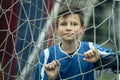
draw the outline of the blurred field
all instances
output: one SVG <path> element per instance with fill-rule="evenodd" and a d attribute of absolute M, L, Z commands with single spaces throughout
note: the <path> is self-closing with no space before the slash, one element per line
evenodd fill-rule
<path fill-rule="evenodd" d="M 117 80 L 116 77 L 118 75 L 110 73 L 106 73 L 102 75 L 102 79 L 99 80 Z"/>

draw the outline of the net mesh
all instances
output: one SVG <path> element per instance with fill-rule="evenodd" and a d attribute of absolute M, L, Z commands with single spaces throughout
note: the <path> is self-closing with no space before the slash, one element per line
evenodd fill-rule
<path fill-rule="evenodd" d="M 57 15 L 60 5 L 61 4 L 67 4 L 69 9 L 69 5 L 74 5 L 83 10 L 83 11 L 85 15 L 85 22 L 86 30 L 84 35 L 82 38 L 83 41 L 90 41 L 95 43 L 99 43 L 102 46 L 113 49 L 115 52 L 119 52 L 119 39 L 118 35 L 119 27 L 117 24 L 119 24 L 119 18 L 115 16 L 120 14 L 115 12 L 118 11 L 119 4 L 115 4 L 117 3 L 115 2 L 120 3 L 120 1 L 106 0 L 1 0 L 0 3 L 0 55 L 0 80 L 33 80 L 34 75 L 34 71 L 37 64 L 41 64 L 39 61 L 39 56 L 41 51 L 48 47 L 52 45 L 55 45 L 60 39 L 55 33 L 55 20 L 58 16 Z M 111 73 L 107 73 L 103 70 L 99 71 L 99 75 L 100 75 L 97 80 L 119 80 L 119 67 L 118 68 L 117 73 L 118 74 Z M 77 76 L 86 74 L 94 70 L 96 69 L 94 69 L 86 73 L 77 74 L 66 79 L 70 79 Z M 117 18 L 118 19 L 118 23 L 115 23 L 115 18 Z M 118 60 L 117 65 L 119 66 L 119 61 Z M 59 60 L 64 60 L 64 58 L 63 58 Z"/>

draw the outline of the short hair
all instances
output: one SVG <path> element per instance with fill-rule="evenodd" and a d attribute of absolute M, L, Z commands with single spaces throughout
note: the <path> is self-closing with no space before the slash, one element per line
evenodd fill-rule
<path fill-rule="evenodd" d="M 56 22 L 58 27 L 58 21 L 59 17 L 68 15 L 74 13 L 74 14 L 78 14 L 80 19 L 81 25 L 82 27 L 84 24 L 84 15 L 83 11 L 78 8 L 79 7 L 72 6 L 68 6 L 62 5 L 64 6 L 60 6 L 58 13 L 57 21 Z"/>

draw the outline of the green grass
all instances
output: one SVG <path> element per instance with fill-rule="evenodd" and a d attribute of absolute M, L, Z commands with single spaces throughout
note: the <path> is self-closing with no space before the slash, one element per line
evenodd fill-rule
<path fill-rule="evenodd" d="M 110 73 L 106 73 L 102 75 L 102 79 L 100 80 L 115 80 L 115 78 L 117 75 Z"/>

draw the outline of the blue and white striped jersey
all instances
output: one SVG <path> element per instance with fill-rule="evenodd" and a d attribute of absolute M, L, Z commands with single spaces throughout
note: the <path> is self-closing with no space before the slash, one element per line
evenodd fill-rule
<path fill-rule="evenodd" d="M 99 54 L 103 55 L 103 57 L 104 57 L 109 54 L 112 54 L 113 53 L 112 50 L 104 48 L 104 47 L 97 45 L 99 44 L 94 44 L 91 42 L 80 42 L 80 45 L 78 49 L 76 50 L 72 56 L 69 55 L 61 49 L 60 44 L 60 43 L 54 46 L 52 46 L 48 48 L 41 52 L 40 57 L 40 64 L 38 64 L 35 70 L 35 75 L 34 79 L 37 80 L 47 80 L 47 76 L 45 72 L 45 69 L 43 65 L 49 63 L 54 60 L 58 60 L 60 63 L 61 64 L 59 74 L 56 79 L 57 80 L 65 80 L 63 79 L 68 80 L 94 80 L 94 69 L 99 66 L 98 64 L 100 64 L 99 61 L 96 63 L 92 63 L 84 61 L 83 58 L 84 58 L 83 54 L 87 51 L 94 47 L 94 46 L 97 47 Z M 97 63 L 97 66 L 96 65 Z"/>

